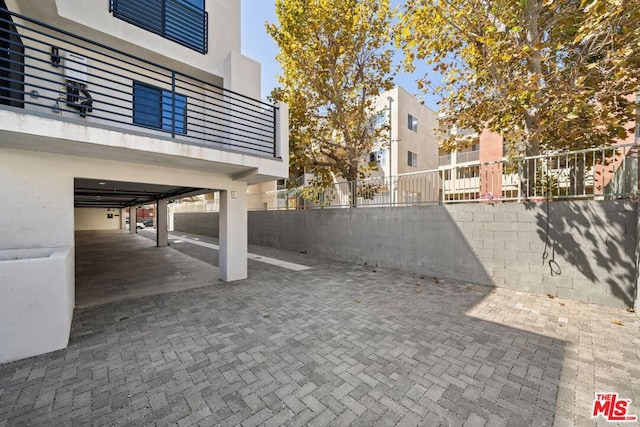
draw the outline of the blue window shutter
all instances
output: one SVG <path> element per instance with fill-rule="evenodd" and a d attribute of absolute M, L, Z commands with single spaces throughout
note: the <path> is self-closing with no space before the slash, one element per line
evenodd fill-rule
<path fill-rule="evenodd" d="M 200 9 L 204 9 L 204 0 L 177 0 L 182 3 L 190 4 Z"/>
<path fill-rule="evenodd" d="M 202 53 L 207 53 L 208 45 L 208 15 L 205 9 L 205 0 L 111 0 L 111 9 L 115 17 L 121 19 Z"/>
<path fill-rule="evenodd" d="M 161 128 L 161 99 L 162 93 L 159 89 L 136 82 L 134 82 L 133 95 L 133 122 L 138 125 L 159 129 Z"/>
<path fill-rule="evenodd" d="M 187 99 L 185 95 L 175 94 L 175 134 L 182 134 L 186 133 L 186 121 Z M 172 131 L 172 123 L 174 118 L 172 113 L 173 105 L 172 92 L 168 91 L 162 91 L 162 129 L 166 131 Z"/>

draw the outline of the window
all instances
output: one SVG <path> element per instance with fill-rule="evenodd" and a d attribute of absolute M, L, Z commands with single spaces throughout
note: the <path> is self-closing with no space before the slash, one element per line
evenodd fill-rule
<path fill-rule="evenodd" d="M 416 153 L 409 151 L 408 152 L 408 166 L 413 167 L 417 167 L 417 153 Z"/>
<path fill-rule="evenodd" d="M 0 10 L 0 104 L 8 105 L 20 108 L 24 108 L 24 47 L 17 29 L 13 23 L 12 16 L 8 13 Z M 0 9 L 7 9 L 4 1 L 0 0 Z"/>
<path fill-rule="evenodd" d="M 201 53 L 207 53 L 208 31 L 208 15 L 205 9 L 204 0 L 110 0 L 110 9 L 115 17 L 188 47 Z"/>
<path fill-rule="evenodd" d="M 176 134 L 186 134 L 187 100 L 185 95 L 175 94 L 175 110 L 173 110 L 174 101 L 174 97 L 172 92 L 138 82 L 134 82 L 133 93 L 133 122 L 138 125 L 170 132 L 174 130 Z"/>
<path fill-rule="evenodd" d="M 417 132 L 418 125 L 418 121 L 416 117 L 415 117 L 410 114 L 408 114 L 408 129 L 413 130 L 411 131 Z"/>

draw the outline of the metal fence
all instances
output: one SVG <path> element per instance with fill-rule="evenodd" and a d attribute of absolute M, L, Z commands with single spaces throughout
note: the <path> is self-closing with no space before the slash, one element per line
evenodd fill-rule
<path fill-rule="evenodd" d="M 276 157 L 276 107 L 220 87 L 221 80 L 214 77 L 207 81 L 146 60 L 103 44 L 18 14 L 0 8 L 0 108 L 13 107 L 25 112 L 80 122 L 87 125 L 104 124 L 186 143 L 268 157 Z"/>
<path fill-rule="evenodd" d="M 628 144 L 608 147 L 553 153 L 538 156 L 471 165 L 444 167 L 434 170 L 388 177 L 377 177 L 349 182 L 339 182 L 326 189 L 310 186 L 249 195 L 249 206 L 251 210 L 402 206 L 474 202 L 537 201 L 567 199 L 609 199 L 636 196 L 638 192 L 638 152 L 640 145 Z"/>

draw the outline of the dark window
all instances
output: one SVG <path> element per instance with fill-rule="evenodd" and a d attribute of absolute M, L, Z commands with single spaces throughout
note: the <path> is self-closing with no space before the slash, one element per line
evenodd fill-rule
<path fill-rule="evenodd" d="M 408 166 L 413 167 L 417 167 L 417 153 L 416 153 L 409 151 L 408 150 L 408 155 L 407 162 Z"/>
<path fill-rule="evenodd" d="M 174 101 L 174 94 L 170 91 L 163 90 L 159 88 L 141 83 L 135 81 L 133 89 L 133 120 L 134 124 L 146 127 L 182 134 L 186 133 L 187 98 L 183 95 L 175 94 L 175 110 L 173 109 Z"/>
<path fill-rule="evenodd" d="M 111 0 L 111 10 L 114 16 L 121 19 L 202 53 L 207 53 L 208 29 L 208 15 L 205 8 L 204 0 Z"/>
<path fill-rule="evenodd" d="M 408 129 L 413 130 L 411 131 L 417 132 L 418 125 L 418 121 L 416 117 L 415 117 L 410 114 L 408 114 Z"/>
<path fill-rule="evenodd" d="M 0 0 L 0 104 L 8 105 L 21 108 L 24 108 L 24 47 L 10 14 L 6 12 L 6 6 L 4 1 Z"/>

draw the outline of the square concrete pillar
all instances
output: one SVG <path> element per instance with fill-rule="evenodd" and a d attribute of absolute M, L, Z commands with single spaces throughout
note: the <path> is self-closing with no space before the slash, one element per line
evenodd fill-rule
<path fill-rule="evenodd" d="M 136 234 L 137 232 L 137 207 L 133 206 L 129 208 L 129 225 L 130 233 L 132 234 Z"/>
<path fill-rule="evenodd" d="M 246 183 L 235 190 L 220 191 L 219 239 L 219 269 L 220 279 L 226 282 L 247 279 L 247 247 L 248 243 L 247 226 L 247 204 Z"/>
<path fill-rule="evenodd" d="M 167 211 L 167 200 L 158 200 L 156 204 L 156 213 L 155 218 L 157 234 L 157 247 L 164 247 L 168 246 Z"/>
<path fill-rule="evenodd" d="M 121 224 L 121 228 L 122 230 L 126 230 L 127 229 L 126 218 L 126 210 L 123 208 L 122 207 L 119 211 L 120 218 Z"/>

